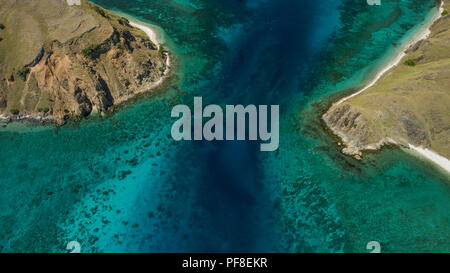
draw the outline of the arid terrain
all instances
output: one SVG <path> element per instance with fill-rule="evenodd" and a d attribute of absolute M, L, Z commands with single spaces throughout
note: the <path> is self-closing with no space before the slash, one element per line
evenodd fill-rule
<path fill-rule="evenodd" d="M 60 124 L 73 117 L 86 117 L 92 113 L 107 111 L 110 107 L 152 87 L 162 78 L 166 69 L 166 52 L 152 43 L 144 32 L 131 26 L 128 20 L 105 10 L 96 5 L 84 0 L 78 6 L 76 1 L 69 6 L 68 2 L 60 0 L 21 1 L 4 0 L 0 7 L 0 114 L 3 120 L 30 119 L 55 121 Z"/>
<path fill-rule="evenodd" d="M 446 1 L 442 15 L 431 27 L 431 32 L 428 38 L 420 41 L 408 49 L 405 56 L 398 65 L 387 72 L 371 87 L 366 91 L 339 104 L 335 104 L 323 115 L 323 119 L 333 132 L 341 138 L 345 146 L 343 152 L 360 158 L 362 150 L 377 149 L 387 143 L 395 143 L 405 146 L 412 145 L 432 150 L 445 157 L 450 159 L 450 15 L 444 10 L 449 10 L 450 4 Z"/>

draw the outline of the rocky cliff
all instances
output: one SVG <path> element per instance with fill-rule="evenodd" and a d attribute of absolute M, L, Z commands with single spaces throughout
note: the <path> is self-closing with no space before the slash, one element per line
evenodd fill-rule
<path fill-rule="evenodd" d="M 4 0 L 0 6 L 0 76 L 0 114 L 4 120 L 28 118 L 51 120 L 60 124 L 72 117 L 85 117 L 94 112 L 104 112 L 114 105 L 155 86 L 165 74 L 167 53 L 152 43 L 144 32 L 130 26 L 128 20 L 103 9 L 96 5 L 87 1 L 80 1 L 81 5 L 74 4 L 70 5 L 66 0 L 34 0 L 26 1 Z"/>
<path fill-rule="evenodd" d="M 363 150 L 377 149 L 387 143 L 394 143 L 407 146 L 410 144 L 430 149 L 445 157 L 450 158 L 450 14 L 441 11 L 443 16 L 432 25 L 430 36 L 425 40 L 421 40 L 406 51 L 406 55 L 397 66 L 390 70 L 373 86 L 362 93 L 339 104 L 335 104 L 323 115 L 323 119 L 331 130 L 343 140 L 345 147 L 342 152 L 359 157 Z M 445 3 L 445 9 L 449 9 L 449 4 Z"/>

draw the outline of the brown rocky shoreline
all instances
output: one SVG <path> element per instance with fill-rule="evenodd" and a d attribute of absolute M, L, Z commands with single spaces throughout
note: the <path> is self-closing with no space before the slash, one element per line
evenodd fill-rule
<path fill-rule="evenodd" d="M 449 7 L 448 3 L 443 1 L 440 8 L 426 29 L 422 30 L 414 40 L 396 59 L 383 70 L 372 83 L 352 95 L 336 100 L 321 117 L 325 125 L 341 142 L 343 153 L 361 159 L 364 151 L 376 151 L 386 145 L 392 144 L 407 148 L 419 147 L 432 153 L 431 149 L 448 158 L 449 154 L 449 123 L 445 121 L 448 117 L 447 103 L 449 98 L 447 76 L 448 45 L 445 45 L 450 35 L 450 18 L 443 11 Z"/>
<path fill-rule="evenodd" d="M 67 120 L 87 117 L 93 114 L 107 112 L 119 104 L 147 91 L 157 88 L 168 75 L 170 70 L 170 53 L 157 44 L 141 29 L 131 26 L 128 20 L 87 1 L 83 0 L 80 6 L 74 5 L 70 6 L 64 1 L 47 0 L 18 3 L 10 0 L 0 7 L 0 13 L 5 27 L 2 31 L 4 39 L 0 43 L 0 122 L 28 121 L 32 122 L 64 124 Z M 22 42 L 21 37 L 35 27 L 36 22 L 45 26 L 33 30 L 36 35 L 31 35 L 30 42 L 18 48 L 17 43 Z M 28 16 L 30 21 L 24 24 L 16 19 Z M 47 16 L 53 12 L 60 12 L 58 17 Z"/>

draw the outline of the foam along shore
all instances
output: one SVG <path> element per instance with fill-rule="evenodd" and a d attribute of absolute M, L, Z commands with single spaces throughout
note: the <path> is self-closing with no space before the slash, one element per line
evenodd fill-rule
<path fill-rule="evenodd" d="M 371 87 L 387 72 L 399 64 L 400 62 L 406 55 L 405 51 L 410 47 L 422 40 L 428 38 L 431 33 L 430 27 L 441 17 L 444 10 L 444 0 L 441 1 L 441 6 L 433 17 L 424 27 L 412 40 L 403 47 L 400 53 L 378 73 L 374 79 L 370 83 L 360 90 L 348 96 L 343 98 L 335 103 L 335 105 L 339 105 L 353 97 L 357 96 L 367 90 Z M 420 147 L 417 147 L 413 145 L 408 143 L 407 148 L 416 153 L 426 158 L 432 162 L 436 164 L 445 170 L 450 174 L 450 160 L 447 158 L 431 150 Z M 387 137 L 387 143 L 398 144 L 397 142 Z"/>
<path fill-rule="evenodd" d="M 399 63 L 406 55 L 405 51 L 412 46 L 418 42 L 429 37 L 431 32 L 430 27 L 441 17 L 444 10 L 444 0 L 441 1 L 441 6 L 433 17 L 434 18 L 424 26 L 422 30 L 417 33 L 411 41 L 404 46 L 398 55 L 381 70 L 369 84 L 364 87 L 360 90 L 350 95 L 339 100 L 334 104 L 338 105 L 362 93 L 371 87 L 387 72 L 399 64 Z"/>
<path fill-rule="evenodd" d="M 449 173 L 450 173 L 450 160 L 438 154 L 433 151 L 420 147 L 412 146 L 414 145 L 409 144 L 409 149 L 421 155 L 438 165 Z"/>
<path fill-rule="evenodd" d="M 157 38 L 156 32 L 151 28 L 147 26 L 131 21 L 129 21 L 129 24 L 133 27 L 137 28 L 143 31 L 156 46 L 159 51 L 160 48 L 160 43 L 158 39 Z"/>
<path fill-rule="evenodd" d="M 170 67 L 171 63 L 170 55 L 168 52 L 164 52 L 165 58 L 166 56 L 165 68 L 163 72 L 163 76 L 161 77 L 155 82 L 139 91 L 138 93 L 143 93 L 149 91 L 158 87 L 162 84 L 164 80 L 168 75 L 170 71 Z M 133 27 L 137 28 L 143 31 L 156 46 L 159 51 L 161 47 L 161 44 L 157 37 L 156 31 L 150 27 L 136 22 L 134 21 L 129 20 L 129 24 Z M 125 96 L 116 102 L 119 103 L 119 104 L 128 100 L 134 97 L 136 95 L 131 95 Z"/>
<path fill-rule="evenodd" d="M 161 44 L 159 40 L 158 39 L 157 32 L 150 27 L 133 21 L 129 21 L 130 25 L 141 30 L 145 33 L 146 33 L 149 38 L 156 46 L 158 50 L 160 50 Z M 170 66 L 171 62 L 169 53 L 165 52 L 164 54 L 166 57 L 166 68 L 163 73 L 164 76 L 167 76 L 170 70 Z M 151 88 L 153 88 L 161 84 L 163 79 L 160 79 L 151 86 L 155 86 Z"/>
<path fill-rule="evenodd" d="M 0 122 L 7 123 L 14 121 L 21 121 L 44 122 L 55 122 L 55 119 L 52 117 L 48 117 L 41 115 L 17 115 L 13 116 L 2 114 L 0 114 Z M 165 64 L 165 68 L 162 73 L 163 75 L 156 81 L 145 87 L 137 93 L 143 93 L 149 91 L 158 87 L 162 84 L 164 80 L 168 75 L 170 71 L 170 65 L 171 63 L 170 54 L 167 52 L 162 53 L 166 56 Z M 132 21 L 128 21 L 130 25 L 143 31 L 156 46 L 159 51 L 162 45 L 161 44 L 157 37 L 156 31 L 149 27 Z M 118 104 L 125 102 L 134 97 L 137 94 L 129 94 L 131 95 L 124 96 L 116 101 L 117 105 Z M 77 0 L 67 0 L 70 6 L 78 4 Z M 92 110 L 91 114 L 98 113 L 98 109 L 94 106 Z"/>

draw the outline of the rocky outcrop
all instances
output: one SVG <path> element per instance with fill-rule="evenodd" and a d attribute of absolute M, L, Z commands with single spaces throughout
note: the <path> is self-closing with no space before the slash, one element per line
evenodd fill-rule
<path fill-rule="evenodd" d="M 35 58 L 30 63 L 25 65 L 25 67 L 32 67 L 38 64 L 41 60 L 44 55 L 45 51 L 44 52 L 44 48 L 41 48 Z"/>
<path fill-rule="evenodd" d="M 322 117 L 326 124 L 335 134 L 341 138 L 345 145 L 342 151 L 343 153 L 354 156 L 358 159 L 360 159 L 362 155 L 362 150 L 368 150 L 377 149 L 389 142 L 387 138 L 379 135 L 373 136 L 374 132 L 370 128 L 370 123 L 366 116 L 361 113 L 358 109 L 347 103 L 336 106 L 334 106 L 327 112 Z"/>
<path fill-rule="evenodd" d="M 360 158 L 363 150 L 374 150 L 391 143 L 407 147 L 411 144 L 417 147 L 421 147 L 432 150 L 445 157 L 450 158 L 450 54 L 449 46 L 450 36 L 450 16 L 446 15 L 436 21 L 431 28 L 431 35 L 425 40 L 421 40 L 406 50 L 406 55 L 397 66 L 390 70 L 371 87 L 361 94 L 333 104 L 330 108 L 322 117 L 328 128 L 341 139 L 344 145 L 342 152 Z"/>
<path fill-rule="evenodd" d="M 91 113 L 107 111 L 117 103 L 121 102 L 149 89 L 164 77 L 167 55 L 158 49 L 141 30 L 131 27 L 127 20 L 103 9 L 87 1 L 81 1 L 81 5 L 68 6 L 65 1 L 49 0 L 17 2 L 5 0 L 5 5 L 0 6 L 0 17 L 5 18 L 5 25 L 18 26 L 5 35 L 0 47 L 0 115 L 9 120 L 19 120 L 25 118 L 54 121 L 62 125 L 70 117 L 88 117 Z M 47 26 L 41 29 L 34 29 L 35 35 L 30 35 L 29 42 L 21 44 L 21 37 L 28 32 L 31 23 Z M 46 16 L 55 11 L 61 13 L 57 18 Z M 22 26 L 19 17 L 30 21 Z M 38 53 L 32 54 L 21 54 L 25 51 Z M 23 48 L 12 48 L 19 43 Z"/>

